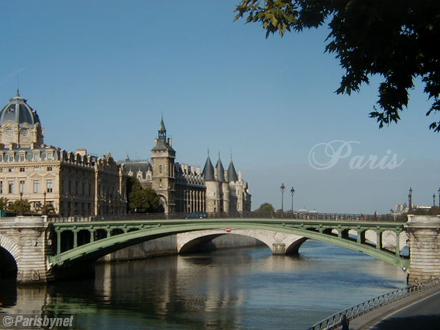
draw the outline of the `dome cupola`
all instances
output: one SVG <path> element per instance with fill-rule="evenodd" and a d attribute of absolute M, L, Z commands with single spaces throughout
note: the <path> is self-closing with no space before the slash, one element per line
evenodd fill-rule
<path fill-rule="evenodd" d="M 44 141 L 43 132 L 39 118 L 35 110 L 27 104 L 27 100 L 20 96 L 19 92 L 17 90 L 17 95 L 10 99 L 9 103 L 0 111 L 0 143 L 9 148 L 29 148 L 41 145 L 43 145 Z"/>
<path fill-rule="evenodd" d="M 39 118 L 35 110 L 34 110 L 27 104 L 27 100 L 20 96 L 19 91 L 17 91 L 17 95 L 13 98 L 11 98 L 8 104 L 1 110 L 0 115 L 0 125 L 2 125 L 9 121 L 21 125 L 25 123 L 30 125 L 34 125 L 40 122 Z"/>

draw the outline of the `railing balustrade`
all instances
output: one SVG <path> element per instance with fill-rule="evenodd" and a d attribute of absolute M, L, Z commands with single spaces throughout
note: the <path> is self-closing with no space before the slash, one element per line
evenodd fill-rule
<path fill-rule="evenodd" d="M 330 330 L 339 328 L 341 325 L 342 318 L 345 314 L 348 320 L 352 320 L 373 310 L 404 298 L 440 285 L 440 278 L 436 278 L 413 285 L 405 288 L 399 289 L 371 299 L 334 314 L 308 328 L 308 330 Z"/>
<path fill-rule="evenodd" d="M 319 213 L 315 212 L 258 212 L 247 211 L 243 212 L 232 212 L 228 213 L 224 212 L 208 213 L 204 212 L 188 213 L 174 213 L 170 214 L 158 213 L 136 213 L 120 215 L 75 216 L 62 217 L 58 216 L 50 216 L 48 221 L 55 222 L 82 222 L 105 221 L 149 220 L 182 219 L 194 220 L 206 218 L 217 219 L 238 218 L 251 219 L 256 218 L 271 219 L 284 219 L 338 221 L 379 221 L 402 222 L 397 220 L 390 215 L 382 216 L 358 214 Z"/>

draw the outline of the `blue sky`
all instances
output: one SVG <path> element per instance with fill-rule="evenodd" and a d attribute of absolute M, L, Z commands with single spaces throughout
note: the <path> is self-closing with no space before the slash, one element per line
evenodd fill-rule
<path fill-rule="evenodd" d="M 92 154 L 100 155 L 110 152 L 117 159 L 148 159 L 162 114 L 179 162 L 203 166 L 209 149 L 214 162 L 219 152 L 226 168 L 232 154 L 235 165 L 249 183 L 255 209 L 265 201 L 281 208 L 280 184 L 295 188 L 294 209 L 304 208 L 322 212 L 385 213 L 396 204 L 406 202 L 409 186 L 413 188 L 413 203 L 432 205 L 432 196 L 440 187 L 440 156 L 438 152 L 439 135 L 428 130 L 429 123 L 437 118 L 424 117 L 430 105 L 420 83 L 412 92 L 409 108 L 403 113 L 401 123 L 379 130 L 377 124 L 368 115 L 376 101 L 379 79 L 375 78 L 356 95 L 335 95 L 343 72 L 333 54 L 324 54 L 326 28 L 266 39 L 261 26 L 234 22 L 234 9 L 239 0 L 213 0 L 161 1 L 139 0 L 80 0 L 70 1 L 48 0 L 0 0 L 0 31 L 3 43 L 0 67 L 0 98 L 5 105 L 19 87 L 21 94 L 38 113 L 45 129 L 45 142 L 71 151 L 84 147 Z M 326 170 L 317 170 L 309 163 L 309 153 L 314 149 L 316 158 L 326 162 L 325 151 L 313 147 L 320 143 L 328 144 L 334 140 L 354 141 L 350 155 L 337 161 L 334 166 Z M 352 169 L 349 164 L 361 156 L 388 157 L 386 164 L 394 156 L 402 165 L 393 169 Z M 287 190 L 284 196 L 285 210 L 291 207 L 291 194 Z"/>

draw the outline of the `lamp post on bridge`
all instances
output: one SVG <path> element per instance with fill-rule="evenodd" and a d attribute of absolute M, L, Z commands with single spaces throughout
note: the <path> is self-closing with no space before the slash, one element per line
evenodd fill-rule
<path fill-rule="evenodd" d="M 44 198 L 43 203 L 43 215 L 47 215 L 46 199 L 46 191 L 44 191 L 43 194 Z"/>
<path fill-rule="evenodd" d="M 408 209 L 410 213 L 412 210 L 412 189 L 411 186 L 409 190 L 408 201 L 409 202 Z"/>
<path fill-rule="evenodd" d="M 291 193 L 292 198 L 291 207 L 292 217 L 293 215 L 293 198 L 295 191 L 296 190 L 292 187 L 290 191 Z"/>
<path fill-rule="evenodd" d="M 436 196 L 434 192 L 433 197 L 433 207 L 437 206 L 436 205 L 436 201 L 435 203 Z"/>
<path fill-rule="evenodd" d="M 20 192 L 20 198 L 19 211 L 19 215 L 22 216 L 23 216 L 23 204 L 22 206 L 23 201 L 22 196 L 23 198 L 23 192 Z"/>
<path fill-rule="evenodd" d="M 281 188 L 280 186 L 282 196 L 281 207 L 282 212 L 284 212 L 284 196 L 285 186 L 283 182 L 281 186 Z"/>

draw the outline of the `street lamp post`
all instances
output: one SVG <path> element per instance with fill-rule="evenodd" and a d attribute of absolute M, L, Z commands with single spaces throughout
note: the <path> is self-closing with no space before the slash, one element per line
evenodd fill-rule
<path fill-rule="evenodd" d="M 281 186 L 282 187 L 280 187 L 282 195 L 281 208 L 282 212 L 284 212 L 284 196 L 285 186 L 283 182 Z"/>
<path fill-rule="evenodd" d="M 20 200 L 19 211 L 19 215 L 22 216 L 23 216 L 23 209 L 22 202 L 23 192 L 20 192 Z"/>
<path fill-rule="evenodd" d="M 433 194 L 433 207 L 437 206 L 436 205 L 435 200 L 436 196 L 437 195 Z"/>
<path fill-rule="evenodd" d="M 43 196 L 44 196 L 43 205 L 43 215 L 47 215 L 46 200 L 46 191 L 44 191 Z"/>
<path fill-rule="evenodd" d="M 408 198 L 409 206 L 408 204 L 409 212 L 413 211 L 412 210 L 412 189 L 410 186 Z"/>
<path fill-rule="evenodd" d="M 75 202 L 75 198 L 72 194 L 71 196 L 71 206 L 70 215 L 72 218 L 75 214 L 75 208 L 74 204 Z"/>
<path fill-rule="evenodd" d="M 292 187 L 290 191 L 291 193 L 292 199 L 291 206 L 291 210 L 293 216 L 293 198 L 295 191 L 296 190 Z"/>

